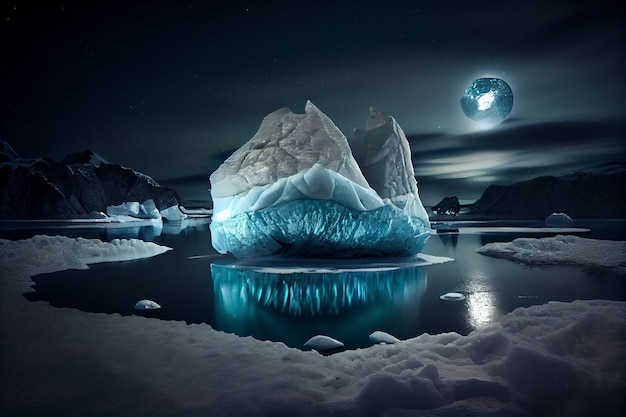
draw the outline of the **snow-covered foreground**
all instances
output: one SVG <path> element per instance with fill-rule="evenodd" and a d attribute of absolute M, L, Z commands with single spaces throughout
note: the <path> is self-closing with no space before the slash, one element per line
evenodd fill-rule
<path fill-rule="evenodd" d="M 626 273 L 626 242 L 591 239 L 568 235 L 558 235 L 554 237 L 538 238 L 518 238 L 510 242 L 499 242 L 489 243 L 477 249 L 478 253 L 489 256 L 507 259 L 528 264 L 568 264 L 595 267 L 612 267 L 618 271 Z"/>
<path fill-rule="evenodd" d="M 22 295 L 30 286 L 29 274 L 62 269 L 64 262 L 52 262 L 56 249 L 20 251 L 19 245 L 35 247 L 31 241 L 10 244 L 0 240 L 0 318 L 0 415 L 67 415 L 300 416 L 412 415 L 416 416 L 493 415 L 505 416 L 552 415 L 572 416 L 621 415 L 625 388 L 623 364 L 626 344 L 626 302 L 596 300 L 555 303 L 518 309 L 502 317 L 499 322 L 463 336 L 454 333 L 420 336 L 410 340 L 327 356 L 289 348 L 280 343 L 266 342 L 219 332 L 206 325 L 195 325 L 140 317 L 85 313 L 73 309 L 49 307 L 45 302 L 28 302 Z M 132 251 L 129 244 L 119 244 L 116 252 Z M 72 251 L 58 253 L 71 265 Z M 101 242 L 82 241 L 81 245 L 101 246 Z"/>

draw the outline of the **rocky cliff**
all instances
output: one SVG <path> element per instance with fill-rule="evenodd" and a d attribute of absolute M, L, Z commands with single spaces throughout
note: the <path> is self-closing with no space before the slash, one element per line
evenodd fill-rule
<path fill-rule="evenodd" d="M 623 190 L 626 182 L 626 169 L 613 169 L 608 172 L 579 172 L 561 177 L 544 176 L 506 186 L 492 185 L 486 189 L 480 199 L 469 208 L 469 215 L 481 215 L 496 217 L 545 218 L 552 213 L 561 212 L 568 214 L 571 218 L 603 219 L 626 218 L 626 198 Z"/>
<path fill-rule="evenodd" d="M 121 165 L 108 163 L 92 151 L 68 155 L 61 164 L 49 158 L 21 159 L 7 142 L 0 141 L 0 219 L 18 219 L 22 220 L 45 219 L 69 219 L 99 217 L 98 213 L 105 212 L 107 206 L 121 204 L 125 202 L 153 200 L 158 210 L 162 210 L 179 204 L 179 199 L 175 191 L 161 186 L 150 177 Z"/>

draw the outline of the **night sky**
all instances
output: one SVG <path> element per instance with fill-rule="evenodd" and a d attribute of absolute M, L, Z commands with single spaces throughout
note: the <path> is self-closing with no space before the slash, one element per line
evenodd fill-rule
<path fill-rule="evenodd" d="M 625 139 L 626 97 L 625 18 L 617 1 L 524 1 L 452 1 L 316 1 L 200 2 L 182 1 L 12 2 L 2 7 L 0 136 L 24 158 L 46 155 L 58 160 L 69 153 L 91 148 L 110 161 L 129 166 L 179 190 L 183 198 L 209 199 L 207 177 L 224 158 L 254 135 L 264 115 L 284 106 L 300 114 L 309 98 L 347 134 L 364 125 L 371 105 L 396 118 L 411 141 L 420 193 L 425 204 L 436 204 L 442 197 L 454 195 L 467 202 L 476 199 L 489 184 L 507 184 L 541 175 L 558 175 L 613 161 L 626 160 Z M 502 78 L 512 87 L 515 102 L 512 113 L 505 122 L 486 131 L 463 115 L 458 101 L 472 80 L 487 76 Z"/>

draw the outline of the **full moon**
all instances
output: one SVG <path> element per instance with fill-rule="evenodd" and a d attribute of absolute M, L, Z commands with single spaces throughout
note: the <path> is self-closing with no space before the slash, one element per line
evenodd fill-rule
<path fill-rule="evenodd" d="M 513 105 L 513 94 L 509 85 L 503 80 L 496 78 L 481 78 L 474 81 L 466 90 L 460 101 L 461 107 L 465 115 L 469 118 L 473 120 L 493 125 L 501 123 L 511 112 Z"/>

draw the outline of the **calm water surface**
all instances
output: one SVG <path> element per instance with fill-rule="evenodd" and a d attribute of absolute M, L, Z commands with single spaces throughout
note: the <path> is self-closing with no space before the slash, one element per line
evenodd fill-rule
<path fill-rule="evenodd" d="M 554 300 L 599 299 L 626 300 L 626 277 L 608 270 L 589 270 L 580 267 L 564 266 L 532 267 L 476 254 L 475 249 L 489 242 L 508 241 L 518 237 L 546 237 L 554 234 L 503 233 L 464 233 L 463 226 L 495 225 L 492 223 L 468 223 L 455 225 L 460 232 L 443 232 L 431 236 L 423 252 L 430 255 L 453 258 L 454 262 L 425 266 L 406 266 L 403 262 L 378 268 L 373 267 L 373 260 L 364 261 L 360 270 L 341 273 L 311 272 L 317 264 L 302 260 L 294 263 L 306 270 L 288 274 L 239 267 L 233 258 L 220 256 L 211 248 L 208 222 L 190 223 L 186 228 L 167 226 L 161 231 L 151 228 L 43 228 L 39 225 L 27 228 L 0 230 L 0 238 L 21 239 L 37 234 L 79 236 L 109 240 L 119 237 L 137 237 L 174 248 L 165 254 L 145 260 L 91 265 L 87 271 L 64 271 L 34 277 L 33 291 L 24 295 L 31 301 L 43 300 L 54 306 L 75 308 L 87 312 L 135 314 L 134 304 L 144 298 L 156 301 L 164 308 L 144 314 L 155 319 L 207 323 L 216 329 L 265 340 L 281 341 L 290 346 L 299 347 L 311 336 L 324 334 L 340 339 L 350 348 L 371 346 L 368 334 L 381 329 L 403 339 L 426 333 L 456 332 L 464 334 L 492 322 L 513 309 Z M 579 236 L 624 241 L 626 221 L 580 221 L 577 226 L 593 229 Z M 461 302 L 442 301 L 439 296 L 450 291 L 463 293 L 467 298 Z M 517 223 L 518 226 L 541 226 L 533 223 Z"/>

